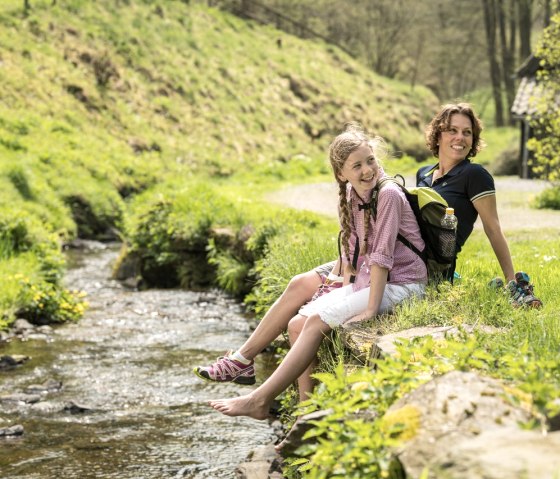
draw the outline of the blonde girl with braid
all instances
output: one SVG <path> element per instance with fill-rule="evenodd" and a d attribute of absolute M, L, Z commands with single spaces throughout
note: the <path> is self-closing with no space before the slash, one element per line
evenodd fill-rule
<path fill-rule="evenodd" d="M 369 138 L 357 124 L 350 124 L 346 130 L 335 138 L 329 149 L 329 156 L 334 175 L 340 189 L 339 215 L 343 236 L 344 286 L 320 297 L 303 306 L 290 322 L 287 329 L 301 332 L 293 336 L 290 331 L 291 348 L 279 366 L 267 380 L 249 394 L 234 398 L 209 401 L 210 406 L 227 416 L 248 416 L 257 419 L 267 419 L 272 401 L 297 379 L 301 399 L 306 398 L 313 385 L 311 378 L 321 340 L 333 329 L 352 321 L 361 321 L 392 310 L 396 305 L 407 299 L 424 294 L 427 273 L 423 261 L 407 247 L 396 239 L 399 232 L 422 250 L 424 246 L 416 219 L 401 189 L 389 182 L 379 192 L 376 218 L 369 214 L 368 204 L 377 181 L 385 175 L 377 157 L 383 141 L 379 138 Z M 354 272 L 351 263 L 356 246 L 361 251 L 358 266 Z M 355 282 L 349 281 L 354 273 Z"/>

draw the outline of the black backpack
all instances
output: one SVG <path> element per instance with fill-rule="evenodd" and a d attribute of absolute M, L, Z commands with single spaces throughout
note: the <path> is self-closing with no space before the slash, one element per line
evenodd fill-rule
<path fill-rule="evenodd" d="M 392 182 L 398 185 L 404 193 L 417 219 L 422 238 L 425 244 L 425 249 L 421 251 L 399 233 L 396 238 L 423 259 L 427 267 L 429 281 L 436 283 L 446 279 L 453 281 L 453 271 L 449 270 L 454 266 L 456 254 L 456 229 L 441 227 L 441 221 L 446 212 L 447 202 L 431 187 L 418 187 L 406 188 L 404 179 L 400 174 L 395 177 L 384 177 L 379 181 L 374 189 L 372 199 L 370 204 L 373 217 L 376 218 L 378 197 L 380 189 L 388 182 Z M 445 241 L 449 241 L 451 234 L 454 246 L 452 255 L 446 254 Z"/>

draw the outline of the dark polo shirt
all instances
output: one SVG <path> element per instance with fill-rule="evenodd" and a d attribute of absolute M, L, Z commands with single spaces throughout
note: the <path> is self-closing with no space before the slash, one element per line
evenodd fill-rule
<path fill-rule="evenodd" d="M 454 208 L 458 220 L 457 233 L 457 253 L 459 252 L 469 236 L 472 232 L 478 213 L 473 205 L 474 201 L 487 195 L 495 195 L 495 187 L 493 178 L 490 173 L 479 164 L 473 164 L 469 159 L 465 159 L 446 174 L 438 179 L 432 184 L 432 172 L 437 169 L 438 164 L 420 168 L 416 175 L 417 186 L 424 186 L 431 187 L 435 190 L 448 202 L 449 206 Z"/>

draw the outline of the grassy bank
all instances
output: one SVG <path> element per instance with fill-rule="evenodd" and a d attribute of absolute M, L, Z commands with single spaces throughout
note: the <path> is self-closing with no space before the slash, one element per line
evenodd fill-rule
<path fill-rule="evenodd" d="M 404 85 L 377 76 L 339 50 L 328 45 L 293 38 L 274 29 L 250 23 L 199 2 L 171 1 L 159 4 L 149 1 L 111 2 L 33 0 L 26 14 L 21 0 L 7 0 L 0 7 L 0 187 L 0 237 L 5 244 L 1 248 L 0 269 L 20 274 L 63 291 L 59 279 L 62 266 L 61 244 L 74 238 L 125 239 L 127 228 L 144 202 L 141 192 L 173 190 L 197 177 L 213 183 L 223 179 L 243 190 L 256 187 L 258 177 L 266 185 L 285 180 L 302 181 L 325 173 L 324 151 L 332 133 L 348 120 L 359 120 L 387 138 L 397 150 L 424 156 L 420 128 L 438 101 L 423 87 L 411 92 Z M 3 277 L 8 286 L 0 290 L 0 328 L 10 324 L 25 306 L 20 287 Z M 276 45 L 279 35 L 283 39 L 281 49 Z M 48 271 L 54 261 L 59 269 Z"/>
<path fill-rule="evenodd" d="M 425 158 L 422 129 L 439 103 L 428 91 L 378 77 L 340 51 L 328 45 L 296 39 L 269 27 L 258 26 L 197 2 L 61 1 L 33 0 L 31 12 L 23 16 L 21 0 L 7 0 L 0 7 L 1 82 L 0 129 L 0 329 L 22 316 L 38 323 L 78 319 L 86 306 L 80 294 L 63 288 L 64 259 L 60 245 L 75 238 L 122 239 L 125 244 L 120 266 L 128 261 L 144 286 L 218 286 L 243 300 L 260 316 L 273 303 L 293 275 L 335 257 L 337 225 L 331 218 L 274 207 L 262 200 L 266 192 L 283 184 L 315 181 L 331 177 L 325 160 L 326 145 L 347 120 L 356 120 L 385 137 L 400 157 L 392 168 L 406 174 L 416 170 L 416 160 Z M 350 385 L 366 382 L 361 400 L 365 407 L 381 410 L 424 377 L 454 368 L 479 370 L 509 380 L 527 394 L 536 412 L 549 413 L 560 380 L 556 358 L 560 338 L 556 313 L 560 304 L 553 291 L 559 280 L 557 231 L 543 229 L 538 235 L 514 233 L 511 242 L 515 265 L 531 273 L 545 306 L 541 311 L 513 310 L 506 298 L 486 289 L 486 282 L 498 273 L 498 266 L 484 237 L 476 232 L 461 255 L 459 269 L 464 278 L 455 288 L 429 292 L 428 299 L 400 308 L 393 316 L 381 318 L 377 326 L 389 332 L 416 325 L 485 324 L 502 328 L 498 335 L 468 338 L 436 348 L 422 342 L 409 346 L 379 377 L 364 369 L 348 377 L 336 367 L 341 354 L 322 364 L 328 374 L 308 407 L 321 408 L 337 401 L 344 419 L 351 409 Z M 381 467 L 388 450 L 381 424 L 373 423 L 371 430 L 359 432 L 380 440 L 369 447 L 376 455 L 362 458 L 352 466 L 363 478 Z M 512 130 L 491 134 L 493 153 L 510 147 Z M 310 466 L 336 454 L 327 448 L 308 452 Z M 391 385 L 393 393 L 384 395 L 382 380 Z M 333 440 L 329 448 L 342 445 Z"/>

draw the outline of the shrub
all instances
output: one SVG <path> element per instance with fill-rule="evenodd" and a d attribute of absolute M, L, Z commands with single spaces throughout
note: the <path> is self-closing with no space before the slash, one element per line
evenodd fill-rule
<path fill-rule="evenodd" d="M 549 209 L 560 210 L 560 186 L 556 186 L 554 187 L 548 188 L 543 191 L 534 199 L 533 204 L 534 208 L 544 209 L 548 208 Z"/>
<path fill-rule="evenodd" d="M 33 281 L 20 275 L 16 275 L 13 279 L 19 279 L 20 288 L 18 302 L 21 305 L 16 313 L 18 317 L 26 319 L 35 324 L 60 323 L 70 321 L 76 321 L 82 317 L 87 304 L 84 298 L 86 293 L 75 291 L 71 291 L 47 281 Z"/>

